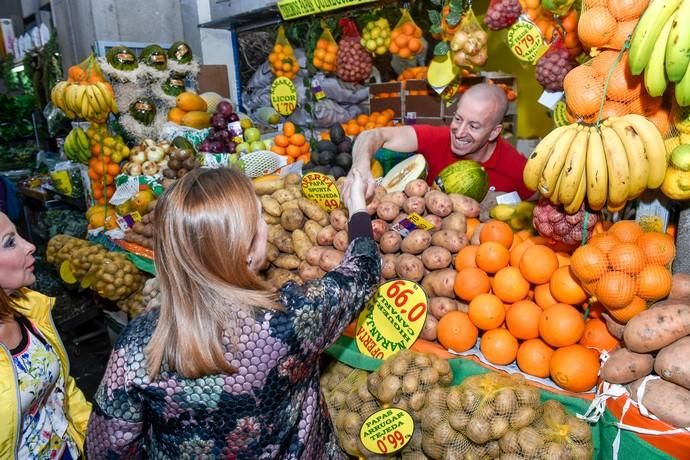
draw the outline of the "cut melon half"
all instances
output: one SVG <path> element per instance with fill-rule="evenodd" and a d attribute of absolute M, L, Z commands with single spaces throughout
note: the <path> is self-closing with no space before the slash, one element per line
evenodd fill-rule
<path fill-rule="evenodd" d="M 389 193 L 404 191 L 406 185 L 416 179 L 426 179 L 427 173 L 427 162 L 423 155 L 416 154 L 395 165 L 382 179 L 381 184 Z"/>

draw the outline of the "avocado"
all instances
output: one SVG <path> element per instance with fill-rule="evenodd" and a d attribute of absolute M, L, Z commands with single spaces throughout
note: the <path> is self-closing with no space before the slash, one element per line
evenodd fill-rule
<path fill-rule="evenodd" d="M 346 137 L 344 130 L 340 124 L 334 124 L 330 129 L 330 138 L 332 143 L 336 145 L 341 143 Z"/>
<path fill-rule="evenodd" d="M 180 149 L 186 150 L 192 152 L 196 156 L 196 150 L 191 142 L 185 138 L 181 136 L 176 136 L 171 143 L 171 146 Z"/>
<path fill-rule="evenodd" d="M 169 59 L 177 62 L 183 64 L 189 63 L 192 59 L 193 55 L 190 47 L 186 43 L 181 41 L 176 41 L 178 42 L 174 42 L 168 50 L 167 55 Z"/>
<path fill-rule="evenodd" d="M 323 165 L 328 165 L 332 164 L 336 156 L 334 152 L 328 151 L 322 151 L 318 153 L 318 164 Z"/>
<path fill-rule="evenodd" d="M 129 48 L 123 45 L 118 45 L 108 50 L 106 54 L 106 59 L 109 64 L 116 69 L 123 71 L 128 71 L 136 69 L 138 67 L 138 63 L 133 51 Z"/>
<path fill-rule="evenodd" d="M 351 154 L 347 153 L 339 153 L 335 158 L 335 162 L 334 160 L 335 165 L 342 167 L 345 171 L 349 171 L 351 167 L 352 163 L 352 158 Z"/>
<path fill-rule="evenodd" d="M 318 151 L 330 151 L 334 153 L 337 153 L 337 146 L 330 141 L 326 140 L 322 140 L 318 142 L 316 147 Z"/>
<path fill-rule="evenodd" d="M 139 61 L 149 66 L 161 71 L 165 70 L 167 67 L 167 56 L 164 49 L 158 45 L 152 44 L 144 48 L 140 54 Z"/>
<path fill-rule="evenodd" d="M 337 145 L 337 149 L 338 153 L 351 153 L 353 144 L 351 140 L 349 138 L 345 138 L 344 140 Z"/>
<path fill-rule="evenodd" d="M 156 115 L 156 106 L 149 98 L 144 97 L 134 100 L 129 108 L 129 111 L 133 118 L 145 126 L 149 126 L 153 121 Z"/>
<path fill-rule="evenodd" d="M 323 174 L 330 174 L 330 169 L 328 166 L 320 165 L 312 169 L 312 172 L 317 172 Z"/>
<path fill-rule="evenodd" d="M 310 172 L 315 168 L 318 166 L 311 161 L 310 161 L 303 165 L 302 167 L 302 171 L 306 173 L 306 172 Z"/>
<path fill-rule="evenodd" d="M 340 166 L 332 166 L 330 174 L 332 175 L 337 179 L 341 177 L 346 175 L 346 171 Z"/>

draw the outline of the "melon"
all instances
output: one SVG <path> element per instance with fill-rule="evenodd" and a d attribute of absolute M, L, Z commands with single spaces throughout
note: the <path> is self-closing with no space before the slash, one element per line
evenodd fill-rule
<path fill-rule="evenodd" d="M 467 196 L 472 198 L 479 202 L 483 200 L 489 189 L 489 184 L 488 175 L 482 165 L 472 160 L 461 160 L 451 164 L 442 170 L 434 180 L 435 187 L 448 194 L 455 193 Z"/>
<path fill-rule="evenodd" d="M 423 155 L 419 154 L 415 154 L 395 165 L 382 179 L 381 184 L 389 193 L 403 191 L 408 183 L 416 179 L 425 179 L 427 175 L 427 162 Z"/>
<path fill-rule="evenodd" d="M 219 94 L 215 92 L 210 91 L 198 95 L 206 102 L 207 106 L 207 111 L 210 113 L 214 113 L 218 104 L 223 100 L 223 97 Z"/>

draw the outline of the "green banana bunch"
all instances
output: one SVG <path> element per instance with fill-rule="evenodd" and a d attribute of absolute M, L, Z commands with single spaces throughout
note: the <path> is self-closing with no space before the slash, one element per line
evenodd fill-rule
<path fill-rule="evenodd" d="M 84 131 L 80 128 L 73 128 L 65 139 L 64 147 L 65 154 L 71 161 L 83 163 L 87 164 L 91 156 L 88 137 Z"/>

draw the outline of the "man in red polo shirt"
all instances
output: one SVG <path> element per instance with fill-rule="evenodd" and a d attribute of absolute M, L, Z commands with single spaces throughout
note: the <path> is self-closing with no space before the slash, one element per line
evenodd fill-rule
<path fill-rule="evenodd" d="M 516 191 L 522 199 L 529 199 L 534 193 L 525 186 L 522 178 L 526 158 L 501 137 L 502 121 L 508 108 L 508 102 L 504 92 L 499 87 L 489 84 L 479 84 L 471 87 L 460 98 L 454 118 L 449 126 L 440 126 L 418 125 L 379 128 L 365 131 L 357 137 L 353 151 L 353 165 L 368 182 L 367 196 L 373 195 L 374 181 L 370 171 L 371 160 L 378 149 L 383 148 L 401 152 L 417 152 L 425 156 L 429 168 L 427 180 L 430 185 L 441 170 L 460 159 L 470 159 L 481 163 L 488 174 L 490 190 L 505 192 Z"/>

